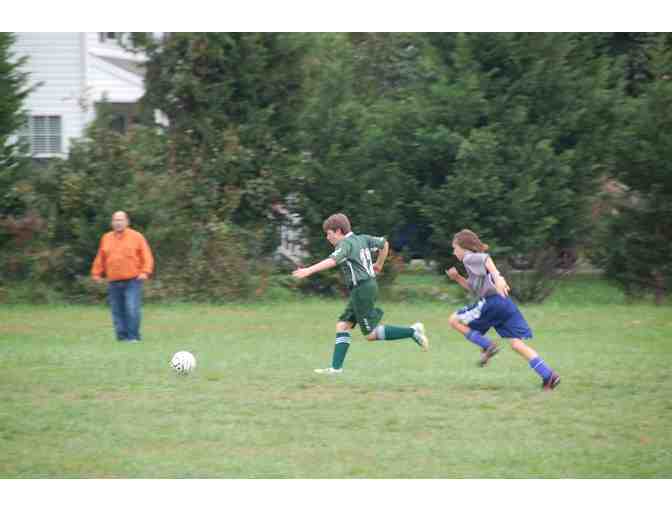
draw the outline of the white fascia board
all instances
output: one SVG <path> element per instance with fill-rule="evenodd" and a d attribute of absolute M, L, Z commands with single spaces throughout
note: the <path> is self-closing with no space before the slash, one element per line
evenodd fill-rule
<path fill-rule="evenodd" d="M 125 70 L 119 67 L 109 63 L 95 56 L 94 55 L 90 62 L 91 66 L 105 73 L 113 76 L 132 85 L 135 85 L 144 88 L 144 81 L 143 77 Z"/>

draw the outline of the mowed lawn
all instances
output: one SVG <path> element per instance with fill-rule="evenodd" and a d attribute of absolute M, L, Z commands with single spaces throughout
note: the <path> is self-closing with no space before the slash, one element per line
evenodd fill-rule
<path fill-rule="evenodd" d="M 357 331 L 346 362 L 346 371 L 339 377 L 318 376 L 311 369 L 329 365 L 334 341 L 334 323 L 343 306 L 343 301 L 312 299 L 244 305 L 147 305 L 144 309 L 144 343 L 122 345 L 113 340 L 110 315 L 104 306 L 1 306 L 0 311 L 0 477 L 120 477 L 313 478 L 670 477 L 672 473 L 672 309 L 644 303 L 628 304 L 616 291 L 597 281 L 569 283 L 545 304 L 522 307 L 537 336 L 532 344 L 564 378 L 556 392 L 541 392 L 538 378 L 508 346 L 486 369 L 477 368 L 478 350 L 447 327 L 447 317 L 460 303 L 423 302 L 383 303 L 388 324 L 426 323 L 432 350 L 425 354 L 411 341 L 367 343 Z M 197 355 L 198 369 L 189 377 L 179 377 L 168 367 L 172 353 L 186 349 Z"/>

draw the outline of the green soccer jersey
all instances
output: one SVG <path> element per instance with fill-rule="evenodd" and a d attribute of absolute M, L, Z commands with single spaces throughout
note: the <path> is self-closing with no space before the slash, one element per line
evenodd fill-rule
<path fill-rule="evenodd" d="M 384 247 L 385 241 L 384 237 L 375 237 L 367 235 L 357 235 L 350 232 L 337 244 L 334 251 L 329 257 L 333 259 L 341 267 L 346 283 L 348 287 L 353 287 L 366 280 L 373 279 L 376 277 L 373 267 L 373 262 L 371 252 Z"/>

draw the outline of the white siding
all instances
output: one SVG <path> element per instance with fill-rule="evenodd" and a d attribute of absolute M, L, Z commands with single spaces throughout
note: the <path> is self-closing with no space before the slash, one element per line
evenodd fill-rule
<path fill-rule="evenodd" d="M 125 51 L 115 40 L 100 41 L 98 32 L 80 33 L 49 33 L 19 32 L 12 50 L 16 57 L 27 56 L 29 60 L 23 69 L 30 74 L 29 81 L 31 85 L 42 82 L 41 86 L 28 97 L 25 107 L 29 114 L 35 116 L 61 116 L 63 154 L 69 153 L 71 138 L 82 137 L 85 127 L 95 118 L 95 104 L 104 98 L 113 103 L 136 103 L 144 93 L 144 79 L 136 73 L 124 68 L 126 61 L 138 63 L 147 60 L 144 56 Z"/>
<path fill-rule="evenodd" d="M 134 103 L 138 101 L 144 93 L 143 78 L 107 62 L 93 55 L 89 55 L 88 62 L 87 76 L 91 94 L 91 99 L 96 102 L 102 101 L 105 96 L 109 102 Z"/>
<path fill-rule="evenodd" d="M 82 62 L 83 57 L 82 38 L 79 33 L 41 33 L 19 32 L 13 50 L 16 56 L 28 56 L 29 59 L 24 69 L 30 73 L 29 80 L 31 84 L 44 83 L 28 97 L 25 106 L 31 115 L 60 115 L 62 119 L 63 145 L 64 152 L 68 152 L 70 138 L 81 136 L 86 117 L 81 105 L 84 94 L 85 77 Z"/>

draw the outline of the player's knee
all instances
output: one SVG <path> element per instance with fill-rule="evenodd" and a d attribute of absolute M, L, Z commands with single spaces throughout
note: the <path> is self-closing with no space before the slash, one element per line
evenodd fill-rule
<path fill-rule="evenodd" d="M 351 328 L 349 323 L 345 322 L 338 322 L 336 326 L 337 333 L 338 332 L 345 332 L 350 330 Z"/>
<path fill-rule="evenodd" d="M 460 323 L 460 322 L 456 314 L 454 313 L 450 316 L 449 321 L 450 326 L 454 328 L 455 329 L 457 329 L 457 327 Z"/>
<path fill-rule="evenodd" d="M 377 335 L 375 330 L 374 330 L 366 336 L 366 339 L 369 341 L 373 341 L 377 340 Z"/>

